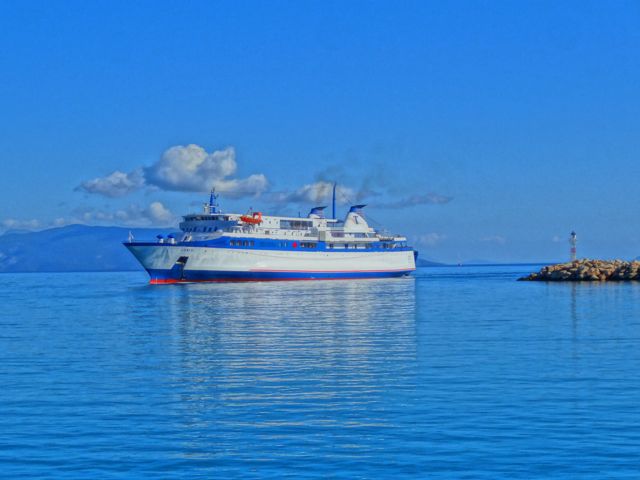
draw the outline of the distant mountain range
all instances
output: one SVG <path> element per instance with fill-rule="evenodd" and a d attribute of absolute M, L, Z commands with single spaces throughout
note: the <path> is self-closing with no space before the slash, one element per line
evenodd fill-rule
<path fill-rule="evenodd" d="M 155 235 L 160 234 L 166 235 L 176 230 L 162 229 L 85 226 L 87 225 L 71 225 L 36 232 L 22 231 L 10 231 L 0 236 L 0 272 L 55 272 L 78 271 L 119 271 L 140 270 L 140 265 L 122 244 L 131 232 L 137 240 L 155 240 Z M 444 264 L 418 258 L 418 266 L 443 266 Z"/>
<path fill-rule="evenodd" d="M 71 225 L 35 232 L 8 232 L 0 236 L 0 272 L 51 272 L 80 271 L 116 271 L 137 270 L 141 268 L 138 263 L 122 244 L 127 239 L 130 231 L 137 240 L 153 239 L 157 233 L 167 234 L 175 230 L 137 228 L 103 227 L 80 225 Z"/>
<path fill-rule="evenodd" d="M 442 266 L 446 266 L 447 264 L 437 262 L 425 259 L 421 259 L 419 256 L 418 259 L 416 263 L 418 267 L 429 267 Z"/>

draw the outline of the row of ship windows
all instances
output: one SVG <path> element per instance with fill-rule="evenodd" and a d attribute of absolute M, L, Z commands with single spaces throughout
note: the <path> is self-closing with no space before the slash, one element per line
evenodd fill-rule
<path fill-rule="evenodd" d="M 354 245 L 346 244 L 334 244 L 332 243 L 327 245 L 331 249 L 342 249 L 340 248 L 349 249 L 349 248 L 356 249 L 373 249 L 374 245 L 370 243 L 364 244 L 352 244 Z M 379 245 L 380 248 L 387 249 L 401 248 L 406 247 L 406 243 L 383 243 Z"/>
<path fill-rule="evenodd" d="M 197 227 L 191 227 L 189 228 L 185 228 L 184 231 L 187 232 L 199 232 L 197 231 L 206 232 L 214 232 L 218 231 L 218 227 L 201 227 L 200 229 Z"/>
<path fill-rule="evenodd" d="M 186 232 L 195 232 L 212 233 L 218 231 L 218 227 L 191 227 L 183 229 Z M 253 240 L 251 245 L 245 245 L 246 242 L 231 240 L 231 247 L 253 247 Z M 316 248 L 317 244 L 309 242 L 300 243 L 301 248 Z M 329 244 L 329 248 L 343 248 L 348 249 L 350 245 L 346 244 L 339 244 L 338 246 L 334 247 L 334 244 Z M 352 248 L 364 248 L 369 249 L 374 247 L 368 244 L 366 246 L 358 245 L 353 245 Z M 357 238 L 361 238 L 366 237 L 366 234 L 362 233 L 354 233 L 353 236 Z M 381 248 L 394 248 L 394 244 L 383 244 Z M 333 235 L 337 237 L 344 237 L 344 233 L 334 233 Z M 288 245 L 284 242 L 279 244 L 280 247 L 285 247 Z M 267 231 L 268 235 L 271 232 Z"/>
<path fill-rule="evenodd" d="M 230 246 L 243 247 L 255 247 L 255 240 L 230 240 Z M 302 248 L 317 248 L 317 243 L 313 242 L 301 242 L 299 245 Z M 287 247 L 289 243 L 285 242 L 278 242 L 278 247 Z M 298 242 L 294 242 L 291 244 L 294 248 L 298 247 Z M 259 245 L 263 244 L 259 241 Z M 266 246 L 273 245 L 270 244 Z"/>
<path fill-rule="evenodd" d="M 241 247 L 239 246 L 247 247 L 251 247 L 255 246 L 255 242 L 252 240 L 230 240 L 230 246 L 236 246 Z"/>
<path fill-rule="evenodd" d="M 374 246 L 370 243 L 366 244 L 335 244 L 331 243 L 327 245 L 329 249 L 373 249 Z M 233 247 L 255 247 L 255 240 L 232 240 L 228 243 Z M 387 249 L 391 249 L 395 248 L 406 247 L 406 243 L 383 243 L 380 248 Z M 301 242 L 299 245 L 302 248 L 307 248 L 314 249 L 318 247 L 317 242 Z M 293 241 L 289 246 L 289 242 L 278 242 L 277 247 L 286 247 L 291 246 L 294 248 L 298 248 L 298 243 Z"/>
<path fill-rule="evenodd" d="M 332 243 L 328 245 L 329 249 L 350 249 L 348 248 L 357 249 L 372 249 L 374 245 L 370 244 L 352 244 L 354 245 L 346 244 L 332 244 Z"/>
<path fill-rule="evenodd" d="M 210 233 L 218 231 L 218 227 L 188 227 L 183 229 L 186 232 L 197 232 Z M 367 238 L 368 234 L 356 232 L 358 233 L 351 233 L 350 236 L 357 238 Z M 342 232 L 333 232 L 332 236 L 340 238 L 344 237 L 346 235 Z M 295 228 L 289 228 L 289 230 L 298 230 Z M 264 233 L 268 234 L 271 232 L 267 231 Z M 239 227 L 237 230 L 241 230 Z"/>

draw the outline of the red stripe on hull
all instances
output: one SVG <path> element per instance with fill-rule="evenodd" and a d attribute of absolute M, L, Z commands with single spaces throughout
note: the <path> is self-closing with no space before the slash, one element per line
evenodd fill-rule
<path fill-rule="evenodd" d="M 150 279 L 149 283 L 153 285 L 180 284 L 197 283 L 232 283 L 255 282 L 266 282 L 289 281 L 327 281 L 333 280 L 337 281 L 356 280 L 371 280 L 380 279 L 380 277 L 349 277 L 321 278 L 273 278 L 251 279 L 240 279 L 236 278 L 220 279 L 196 279 L 188 280 L 166 279 Z"/>
<path fill-rule="evenodd" d="M 284 270 L 262 269 L 250 269 L 249 272 L 278 272 L 289 273 L 287 272 L 296 273 L 314 273 L 331 274 L 354 273 L 388 273 L 408 271 L 414 271 L 416 268 L 400 268 L 402 269 L 379 270 L 347 270 L 337 271 L 315 270 Z"/>

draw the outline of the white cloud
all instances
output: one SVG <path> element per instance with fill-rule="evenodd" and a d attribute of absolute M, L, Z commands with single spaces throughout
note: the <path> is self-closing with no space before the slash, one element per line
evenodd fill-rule
<path fill-rule="evenodd" d="M 168 226 L 175 225 L 177 218 L 173 213 L 160 202 L 156 201 L 145 207 L 133 204 L 125 208 L 112 211 L 89 208 L 84 209 L 80 209 L 75 212 L 75 223 L 122 225 L 127 226 Z"/>
<path fill-rule="evenodd" d="M 235 159 L 235 149 L 231 147 L 209 153 L 203 148 L 197 145 L 192 144 L 185 146 L 174 146 L 165 151 L 159 161 L 144 170 L 147 182 L 166 190 L 193 191 L 205 191 L 211 188 L 212 183 L 226 178 L 234 174 L 238 168 Z"/>
<path fill-rule="evenodd" d="M 233 178 L 237 170 L 236 153 L 234 147 L 229 147 L 209 153 L 201 146 L 191 144 L 184 146 L 175 146 L 166 150 L 158 161 L 150 166 L 139 168 L 129 173 L 125 173 L 117 170 L 106 176 L 92 179 L 81 183 L 76 190 L 108 197 L 121 197 L 147 186 L 154 187 L 167 191 L 206 192 L 213 187 L 225 196 L 236 198 L 258 195 L 268 189 L 268 181 L 264 174 L 253 174 L 245 178 Z"/>
<path fill-rule="evenodd" d="M 112 198 L 124 196 L 141 188 L 145 182 L 142 172 L 138 169 L 130 173 L 125 173 L 117 170 L 105 177 L 100 177 L 82 182 L 76 189 L 76 190 L 94 194 L 98 194 Z"/>
<path fill-rule="evenodd" d="M 374 207 L 380 208 L 395 209 L 420 205 L 431 204 L 439 204 L 439 205 L 448 203 L 453 199 L 450 197 L 434 193 L 427 193 L 425 194 L 416 194 L 405 197 L 393 202 L 377 204 Z"/>
<path fill-rule="evenodd" d="M 233 198 L 240 198 L 250 196 L 257 196 L 264 192 L 268 187 L 268 179 L 262 174 L 253 174 L 246 178 L 242 179 L 223 179 L 212 181 L 209 185 L 209 189 L 213 186 L 217 192 L 222 194 L 226 197 Z"/>
<path fill-rule="evenodd" d="M 113 198 L 122 197 L 145 187 L 167 191 L 194 192 L 207 192 L 213 187 L 225 197 L 234 198 L 257 196 L 269 190 L 269 183 L 267 177 L 260 173 L 238 178 L 237 173 L 238 167 L 235 148 L 231 146 L 218 150 L 208 152 L 201 146 L 194 144 L 172 146 L 167 149 L 155 163 L 145 167 L 139 167 L 128 173 L 117 170 L 106 176 L 84 181 L 75 189 L 84 192 Z M 395 209 L 430 204 L 445 204 L 451 201 L 451 197 L 435 193 L 406 194 L 404 198 L 397 198 L 398 188 L 391 188 L 389 175 L 377 169 L 375 173 L 369 173 L 359 177 L 361 184 L 359 188 L 353 188 L 338 184 L 336 199 L 339 204 L 355 203 L 378 197 L 378 203 L 374 204 L 375 208 Z M 330 203 L 333 184 L 330 177 L 342 176 L 339 169 L 334 168 L 321 173 L 315 182 L 307 184 L 292 192 L 271 192 L 268 198 L 275 204 L 301 203 L 308 204 Z"/>
<path fill-rule="evenodd" d="M 74 224 L 115 225 L 138 227 L 165 226 L 176 226 L 179 218 L 159 201 L 155 201 L 144 207 L 134 204 L 124 208 L 111 211 L 86 207 L 77 209 L 67 218 L 60 217 L 50 221 L 41 221 L 36 219 L 22 220 L 10 218 L 0 221 L 0 231 L 15 230 L 26 230 L 31 231 Z"/>
<path fill-rule="evenodd" d="M 175 221 L 176 217 L 173 213 L 160 202 L 156 201 L 151 203 L 148 208 L 144 212 L 145 216 L 150 220 L 155 223 L 160 224 L 167 224 Z"/>
<path fill-rule="evenodd" d="M 444 234 L 432 232 L 417 236 L 415 240 L 417 244 L 419 244 L 430 247 L 434 246 L 444 241 L 448 237 Z"/>
<path fill-rule="evenodd" d="M 3 229 L 8 230 L 35 230 L 41 228 L 42 226 L 41 222 L 37 219 L 23 220 L 11 218 L 7 218 L 0 223 Z"/>
<path fill-rule="evenodd" d="M 273 200 L 279 203 L 301 203 L 317 205 L 321 203 L 327 203 L 331 201 L 333 189 L 333 183 L 324 181 L 319 181 L 314 183 L 305 185 L 293 192 L 276 194 L 273 196 Z M 346 204 L 352 202 L 356 195 L 353 189 L 340 185 L 336 186 L 336 202 L 340 204 Z"/>

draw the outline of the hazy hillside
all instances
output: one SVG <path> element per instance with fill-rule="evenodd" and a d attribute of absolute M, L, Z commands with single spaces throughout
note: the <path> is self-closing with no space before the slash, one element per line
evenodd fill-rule
<path fill-rule="evenodd" d="M 418 267 L 429 267 L 442 266 L 446 266 L 446 264 L 429 260 L 425 259 L 422 259 L 419 257 L 416 263 Z"/>
<path fill-rule="evenodd" d="M 101 227 L 81 225 L 72 225 L 37 232 L 13 231 L 0 236 L 0 272 L 41 272 L 64 271 L 111 271 L 134 270 L 141 268 L 132 256 L 122 244 L 127 238 L 130 230 L 137 240 L 153 240 L 158 233 L 167 234 L 174 230 L 162 229 L 129 228 L 117 227 Z M 418 258 L 418 266 L 440 266 L 444 264 Z"/>
<path fill-rule="evenodd" d="M 122 244 L 127 238 L 130 230 L 137 240 L 152 239 L 159 233 L 167 234 L 172 230 L 111 227 L 100 227 L 80 225 L 72 225 L 36 232 L 8 232 L 0 237 L 0 272 L 94 271 L 135 270 L 141 267 Z"/>

